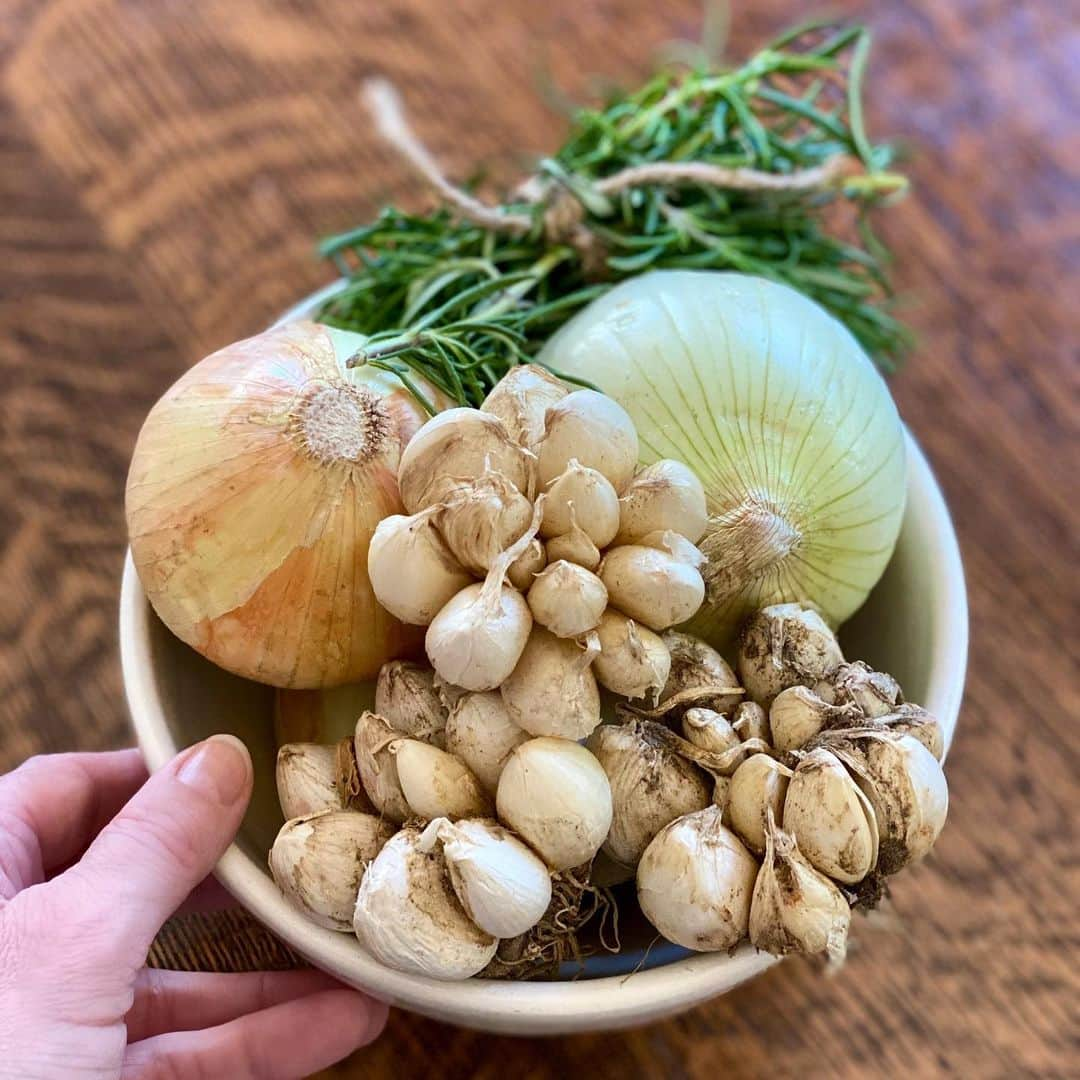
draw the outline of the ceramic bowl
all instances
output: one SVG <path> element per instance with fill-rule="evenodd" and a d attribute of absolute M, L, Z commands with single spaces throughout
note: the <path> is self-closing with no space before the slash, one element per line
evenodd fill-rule
<path fill-rule="evenodd" d="M 246 741 L 255 763 L 255 793 L 239 834 L 218 865 L 217 875 L 238 902 L 314 965 L 393 1004 L 447 1022 L 500 1033 L 534 1035 L 610 1029 L 646 1023 L 690 1008 L 760 973 L 774 961 L 746 944 L 734 954 L 694 954 L 667 944 L 645 951 L 630 939 L 619 956 L 598 956 L 557 982 L 469 981 L 450 984 L 387 969 L 366 954 L 352 936 L 315 927 L 285 901 L 269 875 L 266 856 L 282 820 L 274 788 L 273 690 L 220 671 L 173 636 L 154 615 L 128 555 L 123 575 L 120 612 L 120 643 L 126 697 L 137 738 L 152 770 L 160 767 L 184 747 L 215 732 L 230 731 Z M 964 576 L 954 530 L 940 490 L 920 448 L 908 434 L 908 503 L 897 548 L 885 574 L 862 608 L 840 633 L 846 653 L 896 675 L 909 699 L 923 704 L 941 719 L 947 742 L 952 739 L 961 700 L 967 653 L 968 622 Z M 335 286 L 331 286 L 288 311 L 279 323 L 308 315 Z"/>

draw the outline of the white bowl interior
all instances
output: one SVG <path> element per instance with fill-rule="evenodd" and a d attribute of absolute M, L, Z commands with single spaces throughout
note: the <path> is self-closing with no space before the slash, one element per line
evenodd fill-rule
<path fill-rule="evenodd" d="M 499 982 L 480 980 L 450 984 L 388 970 L 369 957 L 352 937 L 312 926 L 283 899 L 269 875 L 265 858 L 282 820 L 274 788 L 273 690 L 223 672 L 175 638 L 153 614 L 129 557 L 124 570 L 120 618 L 121 654 L 127 700 L 137 735 L 151 768 L 159 768 L 183 747 L 221 730 L 237 734 L 250 747 L 255 765 L 255 792 L 240 832 L 218 866 L 218 876 L 240 903 L 314 964 L 390 1002 L 445 1021 L 503 1033 L 536 1034 L 605 1029 L 642 1023 L 676 1012 L 720 993 L 764 970 L 773 960 L 746 945 L 734 954 L 695 955 L 665 943 L 650 950 L 642 969 L 627 977 L 642 961 L 643 948 L 629 948 L 615 958 L 599 956 L 587 962 L 582 978 L 550 982 Z M 885 574 L 864 606 L 840 633 L 845 653 L 896 675 L 909 699 L 924 705 L 941 718 L 947 743 L 952 739 L 962 694 L 967 652 L 967 610 L 963 573 L 954 531 L 939 489 L 920 449 L 908 436 L 908 502 L 899 542 Z M 306 313 L 319 301 L 316 296 L 285 317 Z"/>

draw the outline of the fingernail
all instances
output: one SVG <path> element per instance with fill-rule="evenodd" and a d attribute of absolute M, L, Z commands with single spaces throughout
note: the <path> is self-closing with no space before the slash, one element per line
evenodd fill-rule
<path fill-rule="evenodd" d="M 252 768 L 249 754 L 243 743 L 233 735 L 219 734 L 211 737 L 192 750 L 178 769 L 177 780 L 226 807 L 232 806 L 246 791 Z"/>

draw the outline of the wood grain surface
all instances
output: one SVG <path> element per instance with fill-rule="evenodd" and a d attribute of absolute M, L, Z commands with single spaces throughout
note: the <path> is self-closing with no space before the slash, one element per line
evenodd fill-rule
<path fill-rule="evenodd" d="M 556 145 L 564 122 L 539 94 L 541 71 L 575 95 L 602 78 L 638 78 L 663 42 L 698 33 L 698 3 L 631 0 L 412 0 L 382 3 L 341 0 L 0 0 L 0 724 L 0 770 L 35 752 L 116 746 L 131 740 L 121 698 L 115 627 L 123 541 L 122 492 L 129 452 L 146 409 L 173 378 L 209 350 L 253 331 L 329 275 L 313 256 L 313 238 L 366 217 L 387 197 L 418 206 L 426 197 L 367 129 L 355 96 L 361 77 L 379 71 L 402 85 L 421 133 L 455 176 L 483 161 L 495 177 L 513 177 L 530 155 Z M 911 149 L 915 191 L 887 226 L 922 347 L 893 385 L 903 413 L 935 465 L 957 522 L 969 579 L 973 637 L 967 698 L 948 770 L 953 799 L 948 827 L 931 860 L 898 880 L 890 918 L 856 926 L 850 963 L 829 979 L 804 962 L 783 963 L 752 984 L 678 1019 L 630 1033 L 541 1041 L 496 1039 L 397 1014 L 385 1038 L 332 1076 L 959 1076 L 1080 1076 L 1076 824 L 1077 727 L 1078 343 L 1080 224 L 1076 32 L 1063 5 L 981 0 L 884 0 L 832 5 L 869 21 L 878 35 L 869 91 L 873 130 L 900 135 Z M 171 925 L 154 948 L 157 962 L 219 969 L 290 963 L 288 953 L 243 915 Z M 793 4 L 734 5 L 731 54 L 740 54 L 795 17 Z"/>

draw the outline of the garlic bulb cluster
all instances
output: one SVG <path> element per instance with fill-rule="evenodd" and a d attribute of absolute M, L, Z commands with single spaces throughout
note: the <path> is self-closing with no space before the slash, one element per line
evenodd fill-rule
<path fill-rule="evenodd" d="M 370 366 L 348 369 L 345 362 L 364 342 L 363 336 L 299 321 L 229 346 L 196 364 L 172 386 L 150 411 L 136 444 L 127 481 L 126 512 L 132 558 L 151 605 L 173 633 L 219 666 L 244 677 L 286 688 L 331 686 L 372 677 L 384 661 L 416 650 L 420 637 L 377 600 L 368 575 L 369 548 L 379 523 L 403 510 L 396 481 L 405 449 L 424 422 L 425 412 L 392 374 Z M 440 406 L 448 403 L 445 396 L 418 375 L 421 391 Z"/>

